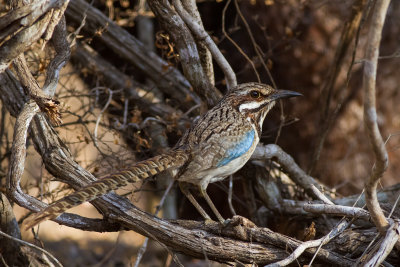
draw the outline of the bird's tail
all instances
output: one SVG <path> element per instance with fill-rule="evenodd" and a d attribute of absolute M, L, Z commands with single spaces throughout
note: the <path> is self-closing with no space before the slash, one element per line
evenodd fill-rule
<path fill-rule="evenodd" d="M 174 150 L 174 151 L 151 158 L 137 163 L 128 169 L 119 172 L 100 179 L 65 197 L 53 203 L 38 213 L 31 215 L 24 224 L 26 229 L 28 229 L 36 225 L 42 221 L 56 218 L 62 213 L 69 209 L 85 202 L 93 200 L 112 191 L 128 184 L 136 182 L 161 172 L 168 169 L 179 168 L 188 160 L 187 154 L 180 150 Z"/>

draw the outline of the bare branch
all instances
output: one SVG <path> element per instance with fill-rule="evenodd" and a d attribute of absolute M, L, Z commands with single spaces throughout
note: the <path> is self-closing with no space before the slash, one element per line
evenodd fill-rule
<path fill-rule="evenodd" d="M 172 188 L 174 183 L 174 181 L 172 180 L 165 191 L 154 213 L 155 216 L 157 216 L 166 199 Z M 143 256 L 147 248 L 149 239 L 150 238 L 146 237 L 143 243 L 138 252 L 135 263 L 134 267 L 138 267 Z"/>
<path fill-rule="evenodd" d="M 90 74 L 103 76 L 104 81 L 110 88 L 117 89 L 124 89 L 127 99 L 136 103 L 144 111 L 161 117 L 165 119 L 169 116 L 174 115 L 178 117 L 181 116 L 181 112 L 167 104 L 163 103 L 153 103 L 145 98 L 139 96 L 138 88 L 147 91 L 151 91 L 151 88 L 137 82 L 119 70 L 114 66 L 104 59 L 95 51 L 87 45 L 79 43 L 72 54 L 72 60 L 80 63 L 87 68 Z"/>
<path fill-rule="evenodd" d="M 209 35 L 190 15 L 183 7 L 180 0 L 172 0 L 173 4 L 179 14 L 184 21 L 188 26 L 192 32 L 199 39 L 204 41 L 212 55 L 224 73 L 228 89 L 235 87 L 237 84 L 236 76 L 233 70 L 212 39 Z"/>
<path fill-rule="evenodd" d="M 20 120 L 15 127 L 18 131 L 14 135 L 13 148 L 7 179 L 7 189 L 8 195 L 19 205 L 30 210 L 39 211 L 48 205 L 29 195 L 25 194 L 20 187 L 20 181 L 24 169 L 24 165 L 26 154 L 25 149 L 27 133 L 29 122 L 25 119 L 31 119 L 32 111 L 37 112 L 37 104 L 30 102 L 25 109 L 25 112 L 18 115 L 19 111 L 24 106 L 23 100 L 24 98 L 22 89 L 9 70 L 4 73 L 0 74 L 0 87 L 2 103 L 5 105 L 12 115 L 19 116 Z M 98 231 L 100 232 L 120 230 L 120 225 L 104 220 L 85 218 L 77 215 L 65 214 L 54 220 L 83 230 Z M 58 143 L 61 140 L 57 136 L 53 136 L 47 133 L 54 134 L 45 118 L 39 114 L 38 124 L 43 128 L 39 129 L 33 124 L 33 132 L 34 140 L 40 144 L 36 147 L 43 150 L 47 145 L 50 151 L 58 147 L 61 149 L 60 154 L 63 156 L 69 155 L 69 152 L 65 145 Z M 57 170 L 62 175 L 64 171 L 68 176 L 68 168 L 64 165 Z M 73 166 L 74 170 L 79 170 L 79 165 Z M 48 152 L 47 157 L 51 157 L 52 153 Z"/>
<path fill-rule="evenodd" d="M 33 43 L 35 43 L 43 34 L 46 30 L 52 16 L 52 12 L 48 12 L 49 10 L 63 5 L 65 1 L 59 0 L 43 0 L 31 4 L 26 7 L 20 7 L 0 19 L 0 26 L 8 28 L 5 33 L 0 35 L 0 73 L 2 73 L 8 66 L 10 62 L 22 53 L 29 49 Z M 8 35 L 12 36 L 7 40 Z M 2 39 L 6 40 L 3 43 Z M 24 27 L 20 27 L 21 24 Z"/>
<path fill-rule="evenodd" d="M 303 207 L 305 211 L 313 213 L 321 214 L 325 214 L 341 216 L 349 216 L 349 217 L 362 219 L 368 221 L 370 221 L 371 217 L 368 211 L 365 210 L 360 208 L 336 205 L 318 204 L 311 204 L 305 203 Z"/>
<path fill-rule="evenodd" d="M 56 100 L 50 98 L 40 88 L 38 83 L 32 75 L 26 63 L 25 56 L 22 54 L 14 60 L 14 66 L 18 76 L 22 83 L 24 88 L 28 91 L 29 97 L 36 102 L 42 112 L 46 114 L 52 122 L 53 124 L 58 125 L 61 123 L 61 115 L 58 107 L 60 103 Z M 53 77 L 56 79 L 55 84 L 59 83 L 58 82 L 58 75 Z"/>
<path fill-rule="evenodd" d="M 375 224 L 381 233 L 385 233 L 388 223 L 379 205 L 377 198 L 376 189 L 379 181 L 388 166 L 388 157 L 384 142 L 380 133 L 377 122 L 376 101 L 375 94 L 376 96 L 376 82 L 377 64 L 382 30 L 390 0 L 383 0 L 381 1 L 376 1 L 369 30 L 366 49 L 363 77 L 364 101 L 364 124 L 366 129 L 376 158 L 376 162 L 373 168 L 370 176 L 365 183 L 365 189 L 367 206 L 370 213 Z"/>
<path fill-rule="evenodd" d="M 43 37 L 44 41 L 42 48 L 43 47 L 44 47 L 48 41 L 52 38 L 54 30 L 61 20 L 64 19 L 64 13 L 68 5 L 69 1 L 70 0 L 66 0 L 62 5 L 60 8 L 54 10 L 48 26 L 45 33 Z M 68 53 L 69 49 L 68 50 L 64 52 L 67 53 Z M 59 53 L 63 51 L 57 51 Z M 65 20 L 64 23 L 65 25 Z"/>
<path fill-rule="evenodd" d="M 209 80 L 210 84 L 214 86 L 215 84 L 214 72 L 211 53 L 210 52 L 207 47 L 202 41 L 203 40 L 196 40 L 197 46 L 199 53 L 200 60 L 203 67 L 205 73 Z M 203 22 L 202 22 L 195 0 L 182 0 L 182 3 L 185 9 L 191 16 L 200 27 L 204 30 Z"/>
<path fill-rule="evenodd" d="M 267 159 L 276 158 L 278 163 L 282 166 L 284 170 L 290 177 L 295 183 L 304 188 L 308 195 L 315 199 L 319 199 L 320 195 L 315 193 L 315 189 L 321 192 L 324 192 L 324 188 L 313 178 L 305 173 L 295 162 L 291 156 L 285 152 L 278 146 L 274 144 L 270 144 L 263 146 L 259 145 L 256 149 L 251 158 L 252 159 Z"/>
<path fill-rule="evenodd" d="M 57 21 L 58 23 L 55 27 L 54 31 L 52 31 L 52 43 L 56 53 L 56 55 L 51 61 L 47 68 L 46 77 L 45 83 L 43 87 L 43 93 L 49 97 L 53 97 L 54 96 L 59 79 L 59 72 L 68 61 L 70 56 L 70 48 L 69 44 L 67 40 L 67 35 L 65 19 L 62 12 L 61 14 L 61 18 Z M 61 12 L 59 9 L 58 12 Z M 66 8 L 66 6 L 63 7 Z"/>
<path fill-rule="evenodd" d="M 220 99 L 222 95 L 210 82 L 204 69 L 201 61 L 196 43 L 190 31 L 181 18 L 167 1 L 152 0 L 147 3 L 155 14 L 158 20 L 164 29 L 168 32 L 175 44 L 179 53 L 180 62 L 182 66 L 184 74 L 188 79 L 193 87 L 193 89 L 198 95 L 202 97 L 203 101 L 210 107 L 214 106 Z"/>
<path fill-rule="evenodd" d="M 24 107 L 18 116 L 14 128 L 14 133 L 12 149 L 12 153 L 7 178 L 7 191 L 10 196 L 19 197 L 14 194 L 16 189 L 20 188 L 19 182 L 21 178 L 25 168 L 24 163 L 25 165 L 26 144 L 28 128 L 33 117 L 39 110 L 38 106 L 33 101 L 29 101 Z M 19 199 L 20 201 L 24 201 L 24 199 Z"/>
<path fill-rule="evenodd" d="M 249 62 L 253 69 L 255 75 L 256 75 L 258 83 L 259 82 L 261 82 L 260 76 L 253 61 L 249 57 L 243 50 L 228 34 L 225 28 L 225 19 L 226 11 L 231 1 L 232 0 L 228 0 L 226 3 L 222 12 L 222 31 L 224 35 L 235 47 L 242 56 Z"/>
<path fill-rule="evenodd" d="M 377 196 L 378 200 L 380 203 L 384 202 L 392 204 L 394 203 L 396 198 L 400 195 L 400 184 L 395 184 L 393 186 L 381 189 L 378 193 Z M 352 206 L 355 202 L 357 207 L 362 207 L 367 204 L 366 203 L 364 194 L 361 195 L 358 194 L 346 197 L 337 199 L 334 200 L 335 204 L 346 206 Z M 357 201 L 355 200 L 360 199 Z"/>
<path fill-rule="evenodd" d="M 341 222 L 325 236 L 321 238 L 316 240 L 312 240 L 305 242 L 298 246 L 295 250 L 290 256 L 283 260 L 272 264 L 267 265 L 266 267 L 275 267 L 286 266 L 296 260 L 303 254 L 306 249 L 310 248 L 321 247 L 321 246 L 326 244 L 331 240 L 343 232 L 350 224 L 344 220 Z"/>
<path fill-rule="evenodd" d="M 56 264 L 58 266 L 62 267 L 63 265 L 51 254 L 45 250 L 35 245 L 22 240 L 9 235 L 1 231 L 0 230 L 0 235 L 1 235 L 12 240 L 16 242 L 22 243 L 23 245 L 34 248 L 34 249 L 38 250 L 43 253 L 50 257 Z"/>
<path fill-rule="evenodd" d="M 21 239 L 21 235 L 18 224 L 14 215 L 12 206 L 5 195 L 0 192 L 0 230 L 9 235 L 17 239 Z M 0 249 L 4 256 L 4 260 L 9 264 L 13 266 L 24 266 L 29 265 L 29 259 L 21 250 L 21 246 L 19 242 L 15 242 L 8 238 L 0 237 Z"/>
<path fill-rule="evenodd" d="M 267 228 L 261 228 L 257 227 L 244 217 L 238 216 L 234 216 L 231 223 L 226 227 L 221 229 L 216 222 L 205 224 L 201 222 L 187 221 L 176 221 L 176 223 L 189 229 L 200 229 L 210 233 L 222 235 L 227 237 L 236 238 L 239 236 L 241 240 L 247 240 L 247 241 L 273 244 L 278 247 L 293 250 L 299 247 L 299 250 L 303 250 L 300 254 L 304 253 L 307 257 L 312 257 L 317 251 L 314 245 L 318 246 L 321 243 L 312 243 L 312 240 L 310 246 L 299 241 L 293 238 L 274 232 Z M 329 252 L 324 249 L 320 249 L 317 258 L 324 259 L 328 262 L 335 262 L 335 264 L 344 265 L 350 264 L 351 266 L 355 263 L 353 261 L 344 257 L 339 259 L 337 254 L 333 252 Z M 346 225 L 340 224 L 326 236 L 331 239 L 336 236 L 344 230 Z"/>
<path fill-rule="evenodd" d="M 266 64 L 264 59 L 260 51 L 261 50 L 257 43 L 256 42 L 253 34 L 247 21 L 241 11 L 237 0 L 233 0 L 235 5 L 236 10 L 243 23 L 250 38 L 255 52 L 257 54 L 259 61 L 262 65 L 267 73 L 268 76 L 271 82 L 273 87 L 276 89 L 278 89 L 276 84 L 269 69 Z"/>
<path fill-rule="evenodd" d="M 397 220 L 392 224 L 390 225 L 389 229 L 387 229 L 385 238 L 383 240 L 377 252 L 376 253 L 372 253 L 369 255 L 373 256 L 365 263 L 362 265 L 365 266 L 369 267 L 376 266 L 380 266 L 392 250 L 396 243 L 399 239 L 400 235 L 400 224 L 399 220 Z"/>
<path fill-rule="evenodd" d="M 148 78 L 152 80 L 156 86 L 168 94 L 179 100 L 182 104 L 191 107 L 192 105 L 189 100 L 193 100 L 197 105 L 201 102 L 199 98 L 194 92 L 190 90 L 190 85 L 186 78 L 175 68 L 171 66 L 153 52 L 148 50 L 145 46 L 130 34 L 104 15 L 104 14 L 83 0 L 72 0 L 68 8 L 65 13 L 68 19 L 79 25 L 85 16 L 87 21 L 83 27 L 83 31 L 87 32 L 91 35 L 96 36 L 110 49 L 143 72 L 148 74 Z M 101 34 L 98 33 L 100 28 Z"/>

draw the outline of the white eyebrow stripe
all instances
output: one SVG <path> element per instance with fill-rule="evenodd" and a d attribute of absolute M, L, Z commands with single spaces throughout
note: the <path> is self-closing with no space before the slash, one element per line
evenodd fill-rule
<path fill-rule="evenodd" d="M 263 102 L 257 102 L 253 101 L 255 102 L 244 103 L 246 104 L 241 104 L 239 107 L 239 111 L 241 112 L 246 109 L 249 110 L 256 109 L 260 107 L 260 106 L 264 104 Z"/>

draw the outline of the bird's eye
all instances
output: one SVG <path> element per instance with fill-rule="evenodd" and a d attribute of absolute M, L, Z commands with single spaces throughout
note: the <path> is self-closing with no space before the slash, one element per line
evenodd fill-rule
<path fill-rule="evenodd" d="M 253 98 L 259 98 L 261 95 L 259 91 L 253 90 L 254 91 L 250 91 L 250 96 Z"/>

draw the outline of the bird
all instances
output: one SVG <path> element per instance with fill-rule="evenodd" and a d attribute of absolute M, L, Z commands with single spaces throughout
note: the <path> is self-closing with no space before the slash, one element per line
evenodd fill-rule
<path fill-rule="evenodd" d="M 239 170 L 250 158 L 259 142 L 265 117 L 274 105 L 278 99 L 301 96 L 298 92 L 286 90 L 278 90 L 266 84 L 252 82 L 240 84 L 233 88 L 211 109 L 201 117 L 187 130 L 179 141 L 170 151 L 139 162 L 126 169 L 97 180 L 75 192 L 56 201 L 37 213 L 35 213 L 24 223 L 28 229 L 47 219 L 54 219 L 67 210 L 82 203 L 93 200 L 111 191 L 157 174 L 161 172 L 169 170 L 178 183 L 182 192 L 207 222 L 211 218 L 193 196 L 191 190 L 193 186 L 197 187 L 205 200 L 220 223 L 226 224 L 226 222 L 213 203 L 206 190 L 209 183 L 220 181 Z"/>

